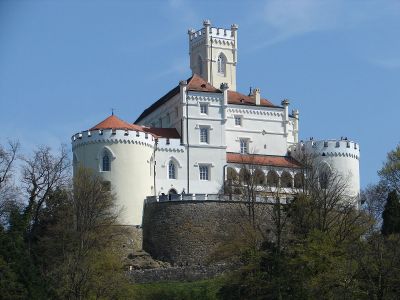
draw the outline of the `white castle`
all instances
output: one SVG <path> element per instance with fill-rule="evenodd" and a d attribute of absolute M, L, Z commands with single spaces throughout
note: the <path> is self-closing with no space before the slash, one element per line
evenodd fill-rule
<path fill-rule="evenodd" d="M 188 30 L 191 76 L 188 80 L 183 80 L 175 87 L 147 108 L 133 124 L 125 122 L 113 115 L 88 130 L 73 135 L 72 143 L 74 170 L 79 165 L 90 168 L 109 184 L 119 203 L 123 207 L 120 223 L 130 225 L 141 224 L 144 199 L 149 196 L 159 199 L 166 196 L 181 194 L 177 199 L 205 199 L 220 192 L 224 182 L 228 166 L 237 170 L 244 164 L 250 162 L 259 166 L 267 178 L 276 178 L 285 186 L 295 185 L 295 179 L 300 173 L 301 164 L 291 156 L 305 148 L 318 156 L 328 165 L 348 178 L 348 194 L 357 196 L 360 190 L 359 167 L 359 145 L 346 139 L 299 142 L 299 113 L 296 109 L 289 113 L 289 100 L 283 100 L 279 106 L 260 96 L 260 89 L 254 88 L 248 96 L 236 91 L 237 41 L 238 25 L 232 25 L 230 29 L 214 28 L 207 19 L 199 31 Z"/>

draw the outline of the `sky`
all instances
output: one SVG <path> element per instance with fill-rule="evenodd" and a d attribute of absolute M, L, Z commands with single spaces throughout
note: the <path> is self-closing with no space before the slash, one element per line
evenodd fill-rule
<path fill-rule="evenodd" d="M 210 19 L 213 27 L 229 28 L 234 23 L 239 25 L 238 44 L 237 90 L 247 94 L 250 86 L 260 88 L 262 96 L 277 104 L 287 97 L 291 103 L 290 108 L 300 110 L 300 139 L 334 139 L 344 136 L 359 143 L 361 151 L 360 169 L 362 188 L 378 180 L 377 173 L 388 153 L 400 142 L 399 118 L 400 106 L 400 1 L 396 0 L 310 0 L 220 1 L 149 0 L 143 1 L 117 0 L 30 0 L 0 0 L 0 143 L 5 143 L 7 139 L 18 139 L 27 153 L 40 144 L 57 148 L 61 144 L 69 145 L 72 134 L 89 128 L 109 116 L 112 108 L 120 118 L 132 123 L 144 109 L 190 75 L 187 32 L 188 28 L 201 29 L 203 19 Z"/>

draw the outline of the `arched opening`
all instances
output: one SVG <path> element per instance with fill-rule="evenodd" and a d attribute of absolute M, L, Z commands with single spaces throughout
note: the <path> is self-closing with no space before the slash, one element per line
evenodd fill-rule
<path fill-rule="evenodd" d="M 284 171 L 281 176 L 281 187 L 286 188 L 292 188 L 293 186 L 292 177 L 290 173 L 286 171 Z"/>
<path fill-rule="evenodd" d="M 170 160 L 168 166 L 168 178 L 171 179 L 176 179 L 176 165 L 174 161 L 172 160 Z"/>
<path fill-rule="evenodd" d="M 240 169 L 239 174 L 240 181 L 245 184 L 249 183 L 251 177 L 251 173 L 250 172 L 247 168 L 244 167 Z"/>
<path fill-rule="evenodd" d="M 271 170 L 271 171 L 268 172 L 267 177 L 267 185 L 271 187 L 277 187 L 279 184 L 279 177 L 276 171 Z"/>
<path fill-rule="evenodd" d="M 253 174 L 254 178 L 254 183 L 257 185 L 264 185 L 265 183 L 265 175 L 263 171 L 261 169 L 257 168 L 258 169 L 255 169 Z"/>
<path fill-rule="evenodd" d="M 235 189 L 237 185 L 238 182 L 237 181 L 239 177 L 239 175 L 235 169 L 231 167 L 228 167 L 227 169 L 226 180 L 224 188 L 224 192 L 232 197 L 233 194 L 235 194 Z"/>
<path fill-rule="evenodd" d="M 168 193 L 168 200 L 177 200 L 179 197 L 176 190 L 173 188 L 169 190 Z"/>
<path fill-rule="evenodd" d="M 177 191 L 173 188 L 169 190 L 168 194 L 171 195 L 176 195 L 177 193 Z"/>
<path fill-rule="evenodd" d="M 106 150 L 104 150 L 102 158 L 102 171 L 111 171 L 111 162 L 110 153 Z"/>
<path fill-rule="evenodd" d="M 226 70 L 226 58 L 224 54 L 222 53 L 220 53 L 217 60 L 217 69 L 218 73 L 225 76 Z"/>
<path fill-rule="evenodd" d="M 303 188 L 304 186 L 304 175 L 301 173 L 297 173 L 296 175 L 295 173 L 294 180 L 294 187 L 297 188 Z"/>
<path fill-rule="evenodd" d="M 233 168 L 232 167 L 228 167 L 227 170 L 227 180 L 231 180 L 232 181 L 237 180 L 238 175 L 237 171 Z"/>

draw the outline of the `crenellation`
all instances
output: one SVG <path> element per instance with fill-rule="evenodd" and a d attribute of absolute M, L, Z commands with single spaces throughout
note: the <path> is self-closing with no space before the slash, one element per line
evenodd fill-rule
<path fill-rule="evenodd" d="M 276 105 L 261 97 L 260 89 L 250 89 L 249 95 L 236 92 L 237 39 L 238 27 L 235 23 L 228 28 L 212 27 L 210 20 L 204 20 L 202 28 L 198 30 L 188 29 L 190 64 L 193 76 L 187 80 L 180 81 L 178 85 L 145 110 L 134 124 L 124 122 L 113 115 L 89 130 L 76 133 L 71 138 L 74 155 L 82 159 L 82 163 L 96 172 L 103 180 L 111 182 L 119 203 L 128 206 L 123 211 L 123 224 L 140 224 L 143 211 L 143 200 L 147 197 L 161 199 L 179 196 L 179 203 L 191 200 L 211 200 L 210 195 L 215 195 L 220 192 L 225 179 L 225 171 L 228 166 L 238 170 L 246 163 L 236 157 L 258 159 L 259 167 L 266 176 L 271 172 L 275 172 L 278 179 L 284 185 L 279 185 L 279 191 L 288 199 L 292 196 L 295 179 L 303 171 L 300 159 L 303 151 L 308 151 L 316 156 L 318 160 L 337 170 L 344 176 L 352 175 L 348 182 L 350 187 L 349 195 L 358 196 L 360 189 L 359 167 L 360 149 L 357 143 L 346 138 L 299 141 L 299 111 L 294 109 L 289 113 L 289 100 L 285 99 Z M 103 171 L 102 162 L 106 166 Z"/>

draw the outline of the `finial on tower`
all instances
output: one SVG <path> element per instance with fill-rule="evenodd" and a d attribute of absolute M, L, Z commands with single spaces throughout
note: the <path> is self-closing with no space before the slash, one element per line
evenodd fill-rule
<path fill-rule="evenodd" d="M 203 22 L 203 26 L 206 27 L 211 26 L 211 23 L 209 19 L 205 19 Z"/>
<path fill-rule="evenodd" d="M 290 103 L 288 99 L 285 99 L 281 101 L 281 105 L 285 107 L 286 105 L 287 107 Z"/>
<path fill-rule="evenodd" d="M 116 109 L 112 108 L 111 109 L 112 113 L 112 117 L 114 114 L 114 110 Z"/>
<path fill-rule="evenodd" d="M 227 83 L 221 83 L 220 85 L 220 89 L 223 91 L 228 89 L 229 87 Z"/>

